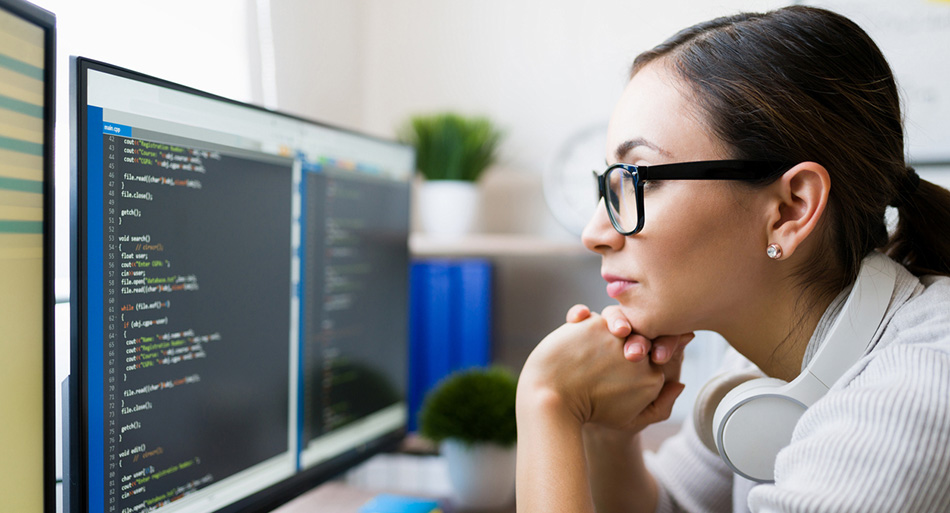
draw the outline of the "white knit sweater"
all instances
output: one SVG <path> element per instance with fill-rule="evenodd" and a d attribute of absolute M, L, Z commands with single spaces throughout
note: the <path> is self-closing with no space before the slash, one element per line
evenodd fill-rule
<path fill-rule="evenodd" d="M 925 277 L 919 280 L 901 267 L 890 306 L 867 354 L 843 375 L 824 396 L 805 412 L 796 426 L 791 444 L 779 453 L 775 465 L 775 484 L 757 484 L 734 475 L 725 464 L 701 443 L 690 423 L 665 443 L 655 455 L 648 454 L 647 462 L 661 488 L 658 512 L 694 511 L 699 512 L 950 512 L 950 277 Z M 821 344 L 849 289 L 837 297 L 823 316 L 807 347 L 803 368 Z M 753 365 L 733 350 L 724 366 L 729 370 Z"/>

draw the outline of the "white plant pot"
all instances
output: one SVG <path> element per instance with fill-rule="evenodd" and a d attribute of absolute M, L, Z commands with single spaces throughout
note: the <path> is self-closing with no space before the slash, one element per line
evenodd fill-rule
<path fill-rule="evenodd" d="M 481 444 L 469 445 L 454 439 L 449 439 L 442 442 L 441 450 L 447 461 L 449 476 L 455 493 L 454 502 L 461 510 L 484 510 L 497 509 L 511 504 L 514 498 L 515 482 L 516 449 L 514 445 L 510 447 L 503 447 L 493 444 Z"/>
<path fill-rule="evenodd" d="M 449 180 L 422 181 L 418 190 L 418 203 L 420 219 L 424 232 L 434 237 L 444 239 L 453 239 L 461 237 L 472 232 L 476 221 L 479 196 L 477 186 L 474 182 Z"/>

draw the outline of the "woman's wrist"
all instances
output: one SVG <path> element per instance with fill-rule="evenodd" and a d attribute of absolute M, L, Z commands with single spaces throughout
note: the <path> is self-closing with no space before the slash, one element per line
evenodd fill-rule
<path fill-rule="evenodd" d="M 560 424 L 568 424 L 580 427 L 584 421 L 577 408 L 571 406 L 564 396 L 554 388 L 544 383 L 533 380 L 523 372 L 518 385 L 516 397 L 516 414 L 519 419 L 530 419 L 534 420 L 549 419 Z"/>
<path fill-rule="evenodd" d="M 570 393 L 566 392 L 565 385 L 558 380 L 550 370 L 550 351 L 540 351 L 536 349 L 528 358 L 519 377 L 516 396 L 516 413 L 520 415 L 523 409 L 527 413 L 565 420 L 569 416 L 579 428 L 587 419 L 584 413 Z"/>
<path fill-rule="evenodd" d="M 626 448 L 633 447 L 640 448 L 640 431 L 628 430 L 620 430 L 602 426 L 601 425 L 588 423 L 583 426 L 583 434 L 586 446 L 591 449 L 610 449 L 620 447 Z"/>

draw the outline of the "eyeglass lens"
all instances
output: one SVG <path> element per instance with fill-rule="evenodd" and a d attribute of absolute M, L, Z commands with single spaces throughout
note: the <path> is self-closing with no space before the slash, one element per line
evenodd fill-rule
<path fill-rule="evenodd" d="M 623 232 L 633 231 L 638 225 L 638 217 L 637 200 L 635 186 L 635 176 L 621 168 L 615 168 L 610 170 L 606 178 L 607 184 L 606 192 L 607 196 L 606 203 L 612 217 Z"/>

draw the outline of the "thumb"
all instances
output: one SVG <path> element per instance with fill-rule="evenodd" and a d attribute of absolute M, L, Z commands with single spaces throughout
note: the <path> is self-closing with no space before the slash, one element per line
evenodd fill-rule
<path fill-rule="evenodd" d="M 571 323 L 575 323 L 580 322 L 586 319 L 590 316 L 590 309 L 586 305 L 580 304 L 576 304 L 569 309 L 566 315 L 566 322 Z"/>

